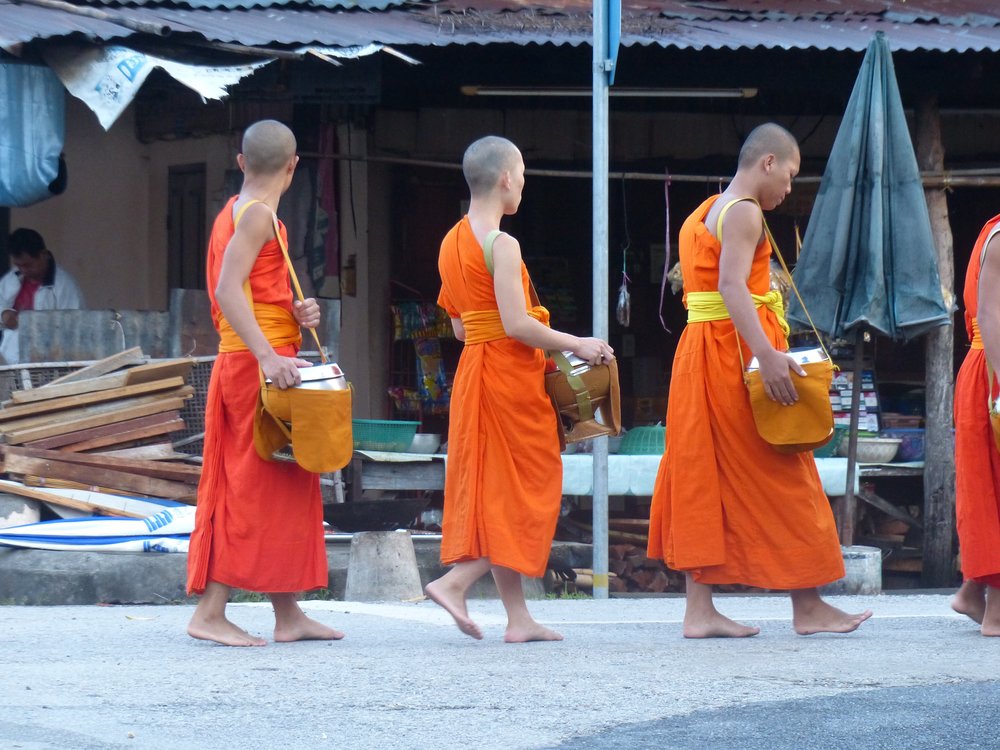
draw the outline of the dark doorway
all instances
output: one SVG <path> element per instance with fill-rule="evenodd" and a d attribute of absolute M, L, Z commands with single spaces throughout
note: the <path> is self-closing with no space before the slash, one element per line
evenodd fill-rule
<path fill-rule="evenodd" d="M 168 288 L 205 289 L 205 257 L 207 241 L 205 223 L 206 199 L 206 169 L 203 163 L 169 168 L 168 185 L 168 216 L 167 220 L 168 246 Z"/>

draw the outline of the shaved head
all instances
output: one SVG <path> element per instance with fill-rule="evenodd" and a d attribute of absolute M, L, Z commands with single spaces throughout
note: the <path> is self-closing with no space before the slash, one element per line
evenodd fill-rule
<path fill-rule="evenodd" d="M 501 176 L 505 171 L 513 169 L 517 164 L 521 153 L 510 140 L 496 136 L 487 136 L 476 141 L 467 148 L 463 158 L 462 168 L 472 196 L 486 195 L 496 187 Z"/>
<path fill-rule="evenodd" d="M 263 175 L 273 175 L 284 169 L 295 154 L 296 148 L 296 140 L 291 130 L 283 124 L 274 120 L 262 120 L 253 124 L 245 131 L 242 142 L 242 151 L 245 167 L 248 172 Z"/>
<path fill-rule="evenodd" d="M 798 153 L 798 145 L 794 136 L 786 129 L 774 123 L 765 123 L 753 129 L 745 140 L 740 152 L 738 162 L 738 168 L 749 167 L 763 157 L 769 154 L 774 154 L 777 159 L 781 161 L 787 160 Z"/>

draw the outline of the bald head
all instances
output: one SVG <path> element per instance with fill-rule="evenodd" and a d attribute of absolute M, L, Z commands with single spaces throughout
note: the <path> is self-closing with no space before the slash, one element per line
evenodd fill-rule
<path fill-rule="evenodd" d="M 262 175 L 273 175 L 284 169 L 295 154 L 296 148 L 296 140 L 291 130 L 283 124 L 274 120 L 263 120 L 253 124 L 245 131 L 242 142 L 242 151 L 245 168 L 250 173 Z"/>
<path fill-rule="evenodd" d="M 472 196 L 486 195 L 496 187 L 502 174 L 516 166 L 520 157 L 520 152 L 510 140 L 496 136 L 487 136 L 476 141 L 467 148 L 463 158 L 462 168 Z"/>
<path fill-rule="evenodd" d="M 784 161 L 798 154 L 798 145 L 796 139 L 788 130 L 774 123 L 765 123 L 753 129 L 744 142 L 739 155 L 738 168 L 749 167 L 768 154 L 774 154 L 779 161 Z"/>

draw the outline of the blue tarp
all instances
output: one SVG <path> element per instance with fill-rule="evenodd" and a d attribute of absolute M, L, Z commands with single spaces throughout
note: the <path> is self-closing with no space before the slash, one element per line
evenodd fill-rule
<path fill-rule="evenodd" d="M 59 159 L 63 148 L 65 123 L 64 101 L 65 91 L 57 76 L 47 67 L 18 64 L 0 64 L 0 206 L 27 206 L 51 196 L 49 186 L 59 174 Z"/>

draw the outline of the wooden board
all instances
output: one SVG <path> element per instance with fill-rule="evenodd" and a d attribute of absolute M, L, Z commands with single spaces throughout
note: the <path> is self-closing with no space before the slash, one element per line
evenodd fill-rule
<path fill-rule="evenodd" d="M 123 470 L 139 475 L 197 484 L 201 475 L 201 468 L 196 466 L 180 465 L 165 462 L 149 461 L 141 459 L 106 456 L 96 456 L 88 454 L 48 450 L 19 446 L 7 446 L 2 449 L 7 460 L 12 456 L 21 456 L 52 461 Z"/>
<path fill-rule="evenodd" d="M 106 435 L 68 444 L 60 450 L 68 452 L 86 451 L 105 447 L 128 445 L 138 440 L 155 437 L 184 429 L 186 423 L 181 419 L 175 419 L 143 427 L 122 431 L 113 432 Z"/>
<path fill-rule="evenodd" d="M 2 403 L 5 408 L 9 405 L 32 403 L 38 401 L 119 387 L 126 385 L 126 372 L 119 372 L 99 377 L 56 385 L 13 391 L 9 400 Z"/>
<path fill-rule="evenodd" d="M 177 388 L 186 385 L 183 377 L 173 377 L 154 381 L 57 398 L 0 409 L 0 423 L 51 412 L 74 408 Z"/>
<path fill-rule="evenodd" d="M 170 441 L 152 444 L 120 449 L 93 451 L 90 455 L 130 458 L 136 458 L 146 460 L 185 460 L 191 457 L 187 454 L 175 451 Z"/>
<path fill-rule="evenodd" d="M 186 378 L 195 364 L 195 360 L 188 358 L 179 358 L 167 360 L 156 361 L 130 368 L 125 371 L 126 385 L 136 385 L 166 378 L 173 378 L 177 377 Z"/>
<path fill-rule="evenodd" d="M 135 396 L 66 409 L 55 413 L 45 413 L 22 417 L 8 422 L 0 423 L 0 435 L 24 430 L 118 411 L 127 407 L 143 405 L 170 398 L 189 398 L 194 392 L 190 385 L 165 391 L 161 391 L 151 394 Z"/>
<path fill-rule="evenodd" d="M 71 382 L 99 376 L 112 372 L 128 365 L 143 363 L 147 360 L 140 347 L 135 347 L 115 354 L 53 380 L 40 388 L 45 388 L 62 383 Z"/>
<path fill-rule="evenodd" d="M 88 512 L 92 514 L 101 514 L 137 518 L 143 518 L 147 515 L 108 507 L 96 504 L 84 502 L 9 482 L 5 482 L 0 487 L 0 491 L 17 495 L 64 507 L 72 508 Z"/>
<path fill-rule="evenodd" d="M 28 441 L 24 444 L 33 447 L 47 449 L 61 448 L 71 444 L 122 432 L 165 423 L 179 419 L 180 411 L 172 410 L 134 419 L 117 422 L 107 425 L 70 432 L 43 439 Z"/>
<path fill-rule="evenodd" d="M 642 534 L 648 534 L 649 526 L 649 519 L 632 518 L 610 518 L 608 521 L 608 528 L 612 530 L 623 532 L 630 532 Z"/>
<path fill-rule="evenodd" d="M 8 454 L 5 460 L 7 473 L 59 479 L 63 479 L 91 486 L 96 486 L 137 493 L 148 496 L 194 502 L 197 492 L 196 487 L 185 483 L 137 475 L 130 472 L 53 460 Z"/>
<path fill-rule="evenodd" d="M 9 444 L 18 444 L 88 428 L 119 422 L 165 411 L 182 409 L 187 396 L 174 398 L 146 397 L 150 399 L 139 404 L 133 403 L 124 407 L 92 415 L 41 425 L 4 433 L 5 442 Z"/>

